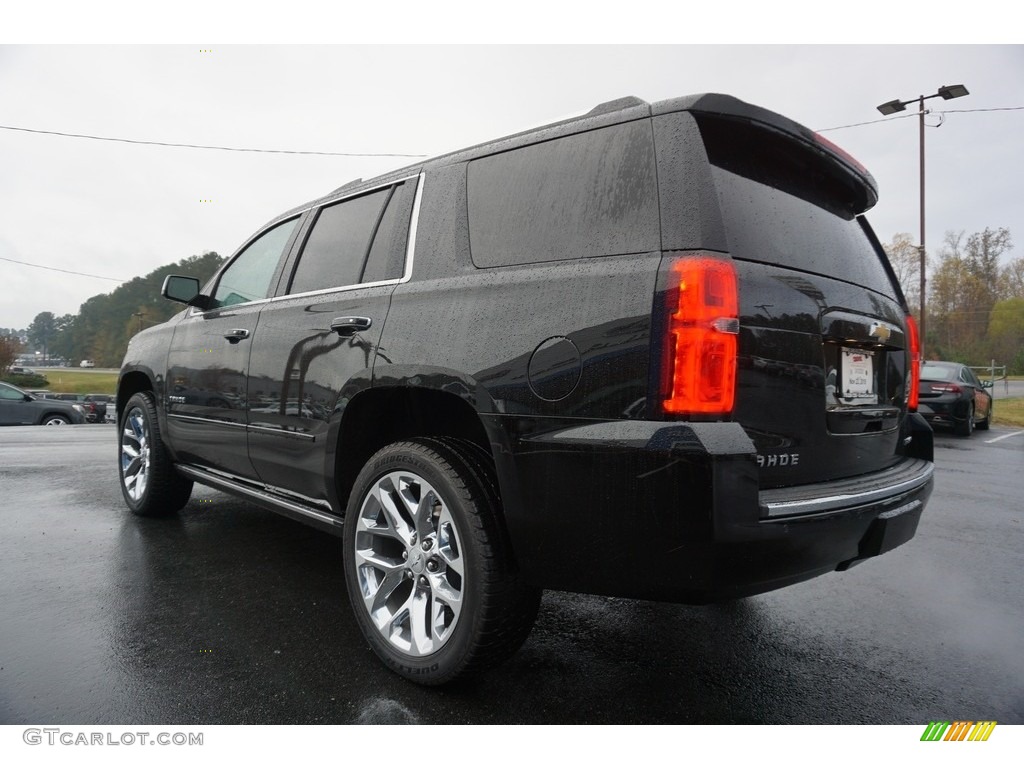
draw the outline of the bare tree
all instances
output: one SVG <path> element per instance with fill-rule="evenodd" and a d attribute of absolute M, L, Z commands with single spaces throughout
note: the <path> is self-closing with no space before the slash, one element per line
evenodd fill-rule
<path fill-rule="evenodd" d="M 893 236 L 891 243 L 882 244 L 905 296 L 912 310 L 916 312 L 920 306 L 919 273 L 920 251 L 909 233 L 898 233 Z"/>
<path fill-rule="evenodd" d="M 999 288 L 999 294 L 1002 299 L 1024 298 L 1024 257 L 1017 257 L 1003 268 L 1000 275 Z"/>
<path fill-rule="evenodd" d="M 4 334 L 0 336 L 0 374 L 7 372 L 21 350 L 22 346 L 20 340 L 14 335 Z"/>

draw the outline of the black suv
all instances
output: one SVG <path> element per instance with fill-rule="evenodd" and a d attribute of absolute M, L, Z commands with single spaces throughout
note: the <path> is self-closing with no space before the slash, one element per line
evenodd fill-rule
<path fill-rule="evenodd" d="M 472 673 L 513 652 L 528 635 L 543 588 L 692 603 L 749 596 L 851 566 L 910 540 L 932 489 L 932 434 L 916 410 L 918 344 L 905 300 L 874 234 L 861 214 L 877 201 L 876 183 L 864 168 L 834 145 L 784 117 L 727 96 L 708 94 L 650 104 L 631 97 L 600 106 L 581 117 L 446 155 L 369 181 L 357 181 L 278 217 L 256 232 L 204 288 L 193 277 L 167 277 L 162 294 L 190 306 L 168 322 L 134 336 L 123 362 L 117 394 L 121 484 L 128 506 L 139 515 L 172 514 L 186 503 L 195 480 L 343 536 L 346 585 L 358 621 L 374 651 L 399 674 L 424 683 L 441 683 Z"/>

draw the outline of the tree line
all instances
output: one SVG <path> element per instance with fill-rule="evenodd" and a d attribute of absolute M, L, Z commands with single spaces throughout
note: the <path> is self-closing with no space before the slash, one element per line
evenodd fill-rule
<path fill-rule="evenodd" d="M 76 366 L 82 360 L 93 360 L 98 367 L 119 367 L 130 339 L 139 330 L 165 321 L 182 309 L 181 305 L 162 299 L 160 292 L 165 276 L 172 274 L 193 275 L 205 284 L 224 260 L 213 251 L 193 256 L 159 268 L 143 277 L 135 277 L 109 293 L 93 296 L 81 305 L 77 314 L 56 315 L 48 311 L 40 312 L 27 329 L 0 329 L 0 372 L 9 367 L 19 352 L 40 352 L 45 359 L 62 358 Z"/>
<path fill-rule="evenodd" d="M 926 259 L 926 335 L 924 350 L 927 359 L 952 360 L 975 366 L 988 365 L 994 359 L 997 365 L 1007 365 L 1009 373 L 1024 374 L 1024 257 L 1013 258 L 1005 263 L 1003 257 L 1013 249 L 1010 231 L 1006 228 L 986 229 L 977 233 L 947 232 L 937 256 Z M 918 317 L 920 308 L 919 251 L 909 233 L 898 233 L 884 246 L 913 312 Z"/>

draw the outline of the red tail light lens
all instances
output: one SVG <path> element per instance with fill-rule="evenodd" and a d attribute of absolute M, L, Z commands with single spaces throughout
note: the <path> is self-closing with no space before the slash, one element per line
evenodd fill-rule
<path fill-rule="evenodd" d="M 679 258 L 668 265 L 665 308 L 667 323 L 663 350 L 661 403 L 664 414 L 683 415 L 693 414 L 725 416 L 730 414 L 734 405 L 739 324 L 738 315 L 738 288 L 735 270 L 730 261 L 708 256 Z"/>
<path fill-rule="evenodd" d="M 907 315 L 906 324 L 909 341 L 909 364 L 910 368 L 908 376 L 909 382 L 907 404 L 909 411 L 916 411 L 918 407 L 920 386 L 920 370 L 921 366 L 919 333 L 915 322 L 912 316 Z"/>
<path fill-rule="evenodd" d="M 945 384 L 933 383 L 929 385 L 932 392 L 948 393 L 959 394 L 963 392 L 960 386 L 955 384 Z"/>

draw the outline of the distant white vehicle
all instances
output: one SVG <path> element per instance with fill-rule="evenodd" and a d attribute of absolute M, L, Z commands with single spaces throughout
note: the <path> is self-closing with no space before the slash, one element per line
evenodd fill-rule
<path fill-rule="evenodd" d="M 80 368 L 95 368 L 95 363 L 91 360 L 82 360 L 80 364 Z"/>
<path fill-rule="evenodd" d="M 19 366 L 12 366 L 8 369 L 10 373 L 15 374 L 30 375 L 36 373 L 33 369 L 25 367 Z"/>

